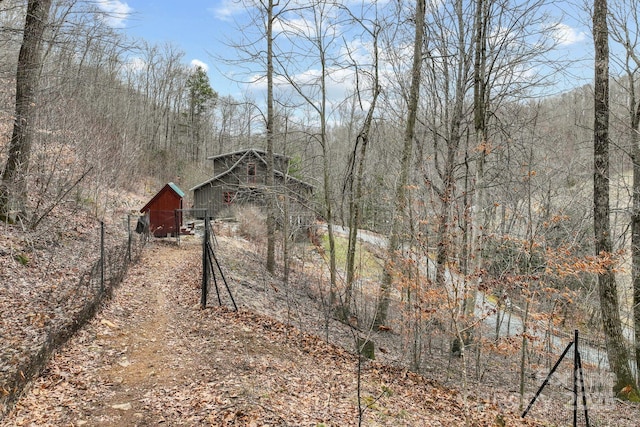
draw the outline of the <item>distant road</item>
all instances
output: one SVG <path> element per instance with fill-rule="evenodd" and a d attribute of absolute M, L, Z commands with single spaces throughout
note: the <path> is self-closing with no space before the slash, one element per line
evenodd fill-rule
<path fill-rule="evenodd" d="M 543 322 L 529 320 L 528 333 L 542 342 L 546 340 L 550 341 L 551 352 L 559 356 L 564 350 L 573 337 L 560 336 L 554 333 L 548 336 L 546 326 Z M 495 303 L 491 302 L 483 292 L 477 291 L 475 313 L 478 318 L 482 318 L 484 323 L 495 331 L 499 319 Z M 606 349 L 589 345 L 585 341 L 579 342 L 581 359 L 585 363 L 603 369 L 609 369 Z M 523 321 L 519 314 L 511 310 L 504 312 L 504 309 L 500 314 L 500 324 L 499 333 L 501 337 L 505 337 L 522 334 L 523 330 Z M 359 230 L 357 236 L 360 241 L 385 249 L 388 245 L 388 240 L 386 236 L 366 230 Z M 350 228 L 334 224 L 333 229 L 337 235 L 348 237 Z M 462 279 L 447 269 L 445 274 L 448 283 L 463 283 Z M 425 272 L 433 279 L 435 274 L 435 264 L 433 260 L 427 259 Z M 326 225 L 322 223 L 321 228 L 326 230 Z M 568 357 L 574 353 L 572 349 Z"/>

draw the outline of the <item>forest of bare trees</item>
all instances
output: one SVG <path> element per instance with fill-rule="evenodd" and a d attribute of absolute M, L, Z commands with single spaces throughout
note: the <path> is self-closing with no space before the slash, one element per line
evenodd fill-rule
<path fill-rule="evenodd" d="M 521 382 L 534 349 L 544 346 L 531 330 L 546 324 L 549 335 L 581 329 L 606 345 L 616 376 L 615 391 L 637 387 L 640 342 L 623 331 L 640 331 L 640 128 L 638 19 L 640 8 L 636 1 L 612 0 L 608 15 L 600 0 L 590 5 L 596 49 L 590 67 L 601 80 L 579 87 L 553 90 L 565 64 L 548 59 L 558 43 L 546 0 L 499 2 L 492 0 L 453 0 L 446 2 L 355 3 L 245 1 L 253 22 L 232 45 L 238 54 L 226 62 L 243 66 L 249 84 L 268 81 L 268 99 L 218 95 L 222 82 L 210 82 L 205 69 L 187 66 L 179 47 L 131 39 L 123 31 L 110 27 L 95 3 L 78 0 L 0 0 L 0 166 L 3 170 L 0 197 L 0 216 L 33 231 L 53 208 L 72 199 L 79 206 L 90 200 L 98 218 L 107 200 L 105 189 L 136 190 L 150 183 L 173 181 L 187 189 L 209 177 L 207 157 L 244 148 L 257 148 L 294 157 L 298 176 L 315 185 L 314 216 L 328 223 L 328 303 L 343 320 L 355 315 L 373 334 L 391 327 L 407 336 L 411 369 L 420 370 L 435 335 L 468 363 L 489 348 L 501 348 L 501 321 L 516 313 L 523 324 L 516 343 L 508 339 L 509 351 L 522 354 Z M 352 231 L 345 265 L 337 262 L 334 225 L 373 231 L 388 238 L 386 262 L 373 293 L 362 293 L 363 279 L 355 255 L 358 236 Z M 497 326 L 491 333 L 480 327 L 488 311 L 476 310 L 480 299 L 490 299 Z M 277 238 L 275 198 L 269 209 L 269 236 Z M 267 269 L 279 275 L 272 252 L 278 245 L 269 240 Z M 610 51 L 600 45 L 604 38 L 616 48 Z M 339 82 L 349 89 L 339 92 L 331 89 Z"/>

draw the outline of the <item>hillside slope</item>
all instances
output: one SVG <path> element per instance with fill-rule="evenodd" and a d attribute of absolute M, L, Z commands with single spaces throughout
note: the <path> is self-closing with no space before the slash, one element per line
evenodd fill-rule
<path fill-rule="evenodd" d="M 199 309 L 200 245 L 183 240 L 182 246 L 157 242 L 146 249 L 141 262 L 133 267 L 109 304 L 54 357 L 42 377 L 37 380 L 1 425 L 110 425 L 114 426 L 149 425 L 242 425 L 341 426 L 358 425 L 357 358 L 343 349 L 274 319 L 245 309 L 237 313 L 224 308 Z M 363 425 L 449 426 L 464 425 L 464 406 L 461 394 L 420 376 L 375 362 L 362 364 L 360 401 L 364 408 Z M 502 411 L 497 403 L 473 401 L 469 406 L 474 425 L 494 425 L 496 420 L 505 419 L 508 425 L 544 425 L 530 420 L 522 421 L 516 415 Z M 250 272 L 242 278 L 243 285 L 231 283 L 241 306 L 261 284 L 252 281 Z M 233 239 L 218 237 L 222 263 L 232 264 L 221 248 L 234 246 Z"/>

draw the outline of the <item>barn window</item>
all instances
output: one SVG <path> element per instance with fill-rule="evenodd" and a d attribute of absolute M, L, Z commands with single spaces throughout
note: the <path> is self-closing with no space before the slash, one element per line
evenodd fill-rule
<path fill-rule="evenodd" d="M 225 204 L 232 204 L 235 197 L 235 192 L 229 191 L 225 191 L 223 194 Z"/>
<path fill-rule="evenodd" d="M 247 175 L 248 183 L 253 184 L 257 183 L 256 182 L 256 164 L 254 163 L 249 163 L 247 166 Z"/>

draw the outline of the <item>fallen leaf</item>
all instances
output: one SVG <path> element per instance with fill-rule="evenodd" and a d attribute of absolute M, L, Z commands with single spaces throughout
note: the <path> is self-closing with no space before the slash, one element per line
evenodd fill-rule
<path fill-rule="evenodd" d="M 131 403 L 128 402 L 126 403 L 112 405 L 112 408 L 115 409 L 126 411 L 133 409 Z"/>
<path fill-rule="evenodd" d="M 113 329 L 118 329 L 118 326 L 112 322 L 108 321 L 110 320 L 102 319 L 100 323 L 109 327 Z"/>

